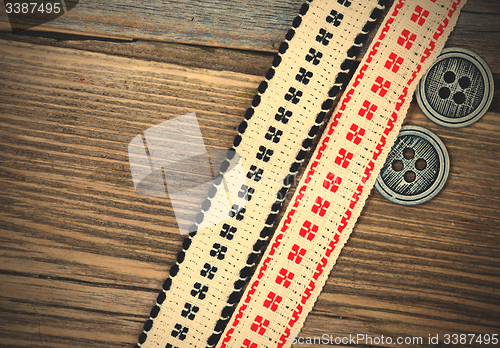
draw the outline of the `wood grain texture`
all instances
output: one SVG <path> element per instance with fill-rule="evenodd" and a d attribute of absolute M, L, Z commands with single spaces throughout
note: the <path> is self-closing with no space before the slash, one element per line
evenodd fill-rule
<path fill-rule="evenodd" d="M 0 45 L 0 347 L 133 347 L 183 239 L 178 233 L 174 215 L 168 198 L 144 198 L 135 193 L 128 163 L 127 145 L 139 132 L 166 120 L 195 110 L 207 149 L 227 149 L 232 142 L 238 125 L 261 79 L 260 62 L 269 61 L 269 56 L 249 55 L 248 74 L 224 71 L 224 50 L 213 50 L 209 55 L 220 64 L 219 71 L 203 67 L 193 68 L 187 53 L 180 53 L 177 64 L 124 58 L 129 43 L 100 44 L 77 42 L 79 50 L 49 46 L 69 43 L 30 38 L 48 45 L 20 42 L 11 36 Z M 497 88 L 492 106 L 479 122 L 462 129 L 443 128 L 427 120 L 416 104 L 412 104 L 406 123 L 424 126 L 437 134 L 447 146 L 451 160 L 450 176 L 442 192 L 434 199 L 420 206 L 408 207 L 394 205 L 373 192 L 355 229 L 300 336 L 367 334 L 374 336 L 422 336 L 450 333 L 500 333 L 500 179 L 500 93 Z M 466 5 L 470 14 L 476 13 L 487 22 L 484 32 L 474 30 L 464 12 L 448 44 L 471 48 L 492 66 L 498 81 L 498 45 L 490 42 L 500 31 L 500 11 L 494 12 L 496 2 L 477 2 Z M 101 50 L 109 54 L 94 53 L 89 50 Z M 313 344 L 300 347 L 322 347 Z"/>
<path fill-rule="evenodd" d="M 167 1 L 156 0 L 145 2 L 139 2 L 131 0 L 103 2 L 96 0 L 81 0 L 75 8 L 63 16 L 39 27 L 39 29 L 74 32 L 124 38 L 163 40 L 185 43 L 193 43 L 214 46 L 245 48 L 263 50 L 277 49 L 280 43 L 303 2 L 302 0 L 274 0 L 226 1 L 216 0 L 194 1 L 185 0 Z"/>
<path fill-rule="evenodd" d="M 276 52 L 300 7 L 303 0 L 229 1 L 212 0 L 204 1 L 181 0 L 171 1 L 152 0 L 142 3 L 131 0 L 116 1 L 80 0 L 75 8 L 57 19 L 29 30 L 25 33 L 35 32 L 35 36 L 46 35 L 64 40 L 71 40 L 71 36 L 77 42 L 56 44 L 77 47 L 83 46 L 93 51 L 103 49 L 101 42 L 97 41 L 97 47 L 92 43 L 83 43 L 78 41 L 115 38 L 123 40 L 154 41 L 155 45 L 154 49 L 129 42 L 118 49 L 112 44 L 105 45 L 105 50 L 121 51 L 124 55 L 167 62 L 174 62 L 170 56 L 172 52 L 168 46 L 158 44 L 164 42 L 269 52 Z M 500 72 L 500 64 L 496 58 L 500 55 L 500 33 L 498 29 L 498 18 L 500 14 L 500 2 L 496 0 L 469 0 L 462 11 L 458 26 L 448 41 L 448 45 L 468 48 L 483 57 L 492 70 Z M 10 29 L 3 5 L 0 1 L 0 33 L 7 33 Z M 198 65 L 200 60 L 196 55 L 186 58 L 183 63 Z M 164 48 L 166 55 L 159 54 Z"/>

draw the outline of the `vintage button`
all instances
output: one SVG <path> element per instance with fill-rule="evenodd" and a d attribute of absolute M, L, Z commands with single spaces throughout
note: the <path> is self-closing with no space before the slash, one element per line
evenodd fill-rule
<path fill-rule="evenodd" d="M 449 174 L 450 162 L 446 147 L 436 135 L 423 127 L 415 126 L 404 126 L 401 130 L 376 181 L 375 186 L 378 192 L 392 202 L 404 205 L 414 205 L 423 203 L 434 197 L 443 187 Z"/>
<path fill-rule="evenodd" d="M 493 76 L 487 64 L 477 54 L 462 48 L 448 48 L 443 50 L 441 54 L 420 81 L 417 90 L 417 101 L 424 114 L 432 121 L 443 126 L 457 128 L 469 125 L 480 119 L 488 109 L 493 99 L 494 89 Z"/>

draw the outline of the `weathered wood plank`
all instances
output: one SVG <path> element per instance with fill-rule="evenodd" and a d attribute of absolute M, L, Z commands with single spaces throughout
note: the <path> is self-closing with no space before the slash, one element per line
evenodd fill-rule
<path fill-rule="evenodd" d="M 212 68 L 218 64 L 241 72 L 250 73 L 251 69 L 241 68 L 250 63 L 246 54 L 238 55 L 231 54 L 222 58 L 220 53 L 216 61 L 207 58 L 214 55 L 199 53 L 196 49 L 185 52 L 186 48 L 172 47 L 161 43 L 177 43 L 268 52 L 276 52 L 278 47 L 303 1 L 299 0 L 249 1 L 191 1 L 187 0 L 169 1 L 156 0 L 145 3 L 130 0 L 114 1 L 81 0 L 75 8 L 57 19 L 27 31 L 23 35 L 47 36 L 61 40 L 74 40 L 74 42 L 52 42 L 52 44 L 101 52 L 118 53 L 131 57 L 137 57 L 172 63 L 178 63 Z M 496 57 L 500 56 L 500 22 L 500 2 L 496 0 L 469 0 L 462 12 L 456 28 L 449 38 L 447 45 L 467 48 L 482 56 L 493 71 L 500 74 L 500 64 Z M 10 29 L 2 3 L 0 3 L 0 33 L 5 36 Z M 100 37 L 109 38 L 117 38 L 130 41 L 120 43 L 82 42 L 82 40 L 94 40 Z M 132 40 L 153 41 L 155 44 L 129 42 Z M 269 66 L 266 59 L 263 69 Z M 262 70 L 258 70 L 259 76 Z"/>
<path fill-rule="evenodd" d="M 278 45 L 303 2 L 302 0 L 246 1 L 221 1 L 217 0 L 199 1 L 160 1 L 156 0 L 145 3 L 139 3 L 131 0 L 103 2 L 95 0 L 81 0 L 73 10 L 38 28 L 66 31 L 71 31 L 95 35 L 127 38 L 163 40 L 185 43 L 193 43 L 214 46 L 246 48 L 264 50 L 277 49 Z M 4 22 L 6 18 L 5 11 L 2 11 Z"/>
<path fill-rule="evenodd" d="M 167 199 L 144 198 L 135 194 L 128 163 L 127 143 L 138 133 L 170 118 L 196 110 L 206 145 L 210 149 L 227 149 L 231 143 L 241 118 L 261 78 L 249 75 L 212 71 L 91 54 L 75 51 L 1 41 L 0 52 L 0 92 L 1 98 L 0 135 L 0 203 L 0 225 L 1 253 L 0 260 L 1 344 L 11 347 L 37 345 L 40 339 L 46 347 L 101 347 L 130 346 L 137 338 L 137 331 L 150 308 L 150 295 L 155 296 L 180 246 L 182 238 L 178 233 L 173 212 Z"/>

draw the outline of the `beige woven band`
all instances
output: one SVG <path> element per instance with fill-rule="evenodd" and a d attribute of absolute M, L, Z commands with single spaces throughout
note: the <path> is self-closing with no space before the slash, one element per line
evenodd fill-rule
<path fill-rule="evenodd" d="M 290 347 L 293 339 L 299 332 L 307 315 L 311 310 L 343 246 L 347 240 L 389 151 L 397 136 L 419 78 L 437 57 L 454 25 L 464 1 L 460 0 L 397 0 L 390 11 L 336 109 L 305 172 L 278 228 L 219 343 L 219 347 L 239 348 Z"/>
<path fill-rule="evenodd" d="M 204 203 L 192 233 L 184 242 L 183 249 L 173 266 L 139 339 L 138 347 L 202 347 L 216 345 L 227 323 L 247 277 L 270 232 L 271 227 L 291 183 L 335 97 L 368 31 L 381 12 L 383 0 L 315 0 L 304 4 L 279 49 L 280 54 L 274 59 L 272 67 L 259 87 L 259 91 L 238 130 L 234 145 L 221 169 L 222 177 L 217 178 Z M 243 172 L 244 182 L 235 180 Z M 221 213 L 225 218 L 220 222 Z"/>

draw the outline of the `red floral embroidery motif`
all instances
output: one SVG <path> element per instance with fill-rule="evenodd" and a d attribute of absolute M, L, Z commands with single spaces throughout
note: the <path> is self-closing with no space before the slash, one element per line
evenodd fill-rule
<path fill-rule="evenodd" d="M 359 110 L 358 115 L 362 117 L 365 117 L 368 121 L 372 120 L 374 113 L 377 110 L 378 106 L 374 104 L 373 104 L 367 100 L 366 99 L 363 103 L 363 107 Z"/>
<path fill-rule="evenodd" d="M 379 76 L 375 79 L 375 83 L 372 85 L 371 90 L 372 92 L 377 93 L 383 98 L 386 94 L 391 85 L 391 81 L 385 80 L 380 76 Z"/>
<path fill-rule="evenodd" d="M 259 334 L 259 335 L 263 335 L 266 331 L 268 326 L 269 326 L 270 322 L 269 320 L 263 318 L 262 316 L 258 315 L 257 315 L 253 322 L 251 326 L 251 330 Z"/>
<path fill-rule="evenodd" d="M 404 61 L 404 59 L 393 52 L 391 52 L 388 59 L 385 64 L 384 67 L 390 70 L 395 73 L 397 73 L 401 65 Z"/>
<path fill-rule="evenodd" d="M 279 303 L 281 303 L 281 302 L 283 298 L 273 292 L 269 292 L 269 293 L 266 300 L 264 302 L 264 307 L 268 308 L 274 312 L 277 310 Z"/>
<path fill-rule="evenodd" d="M 351 159 L 352 161 L 353 155 L 351 152 L 347 152 L 344 148 L 342 148 L 339 150 L 339 154 L 335 160 L 335 162 L 337 165 L 341 165 L 343 168 L 347 168 L 349 166 L 350 162 Z"/>
<path fill-rule="evenodd" d="M 337 192 L 338 189 L 342 181 L 342 178 L 338 176 L 335 176 L 332 172 L 328 173 L 326 178 L 323 183 L 323 187 L 330 190 L 330 191 L 334 193 Z"/>
<path fill-rule="evenodd" d="M 401 34 L 402 35 L 398 38 L 397 42 L 400 46 L 404 46 L 406 49 L 410 49 L 415 41 L 417 36 L 406 29 L 404 29 Z"/>
<path fill-rule="evenodd" d="M 287 269 L 283 268 L 279 271 L 279 275 L 276 278 L 275 282 L 280 285 L 285 286 L 283 287 L 288 288 L 290 285 L 294 277 L 294 273 L 291 272 L 286 270 Z"/>
<path fill-rule="evenodd" d="M 310 241 L 312 241 L 318 231 L 318 226 L 306 220 L 303 224 L 301 230 L 299 231 L 299 235 L 304 238 L 305 238 Z"/>
<path fill-rule="evenodd" d="M 362 138 L 365 134 L 365 130 L 364 129 L 359 127 L 355 124 L 352 124 L 349 131 L 346 136 L 346 139 L 353 142 L 353 143 L 357 145 L 361 142 Z"/>
<path fill-rule="evenodd" d="M 410 20 L 416 23 L 420 26 L 422 26 L 425 22 L 426 19 L 429 15 L 429 11 L 423 9 L 421 6 L 417 5 L 415 8 L 415 12 L 413 13 Z"/>
<path fill-rule="evenodd" d="M 257 348 L 257 344 L 253 342 L 248 339 L 246 339 L 243 341 L 243 345 L 239 348 Z"/>
<path fill-rule="evenodd" d="M 315 201 L 315 203 L 311 209 L 313 213 L 317 214 L 322 217 L 324 216 L 326 212 L 330 205 L 330 202 L 318 196 Z"/>
<path fill-rule="evenodd" d="M 293 261 L 297 264 L 301 264 L 299 263 L 302 261 L 303 257 L 306 253 L 306 249 L 300 247 L 299 245 L 295 244 L 294 244 L 288 256 L 288 260 Z"/>

